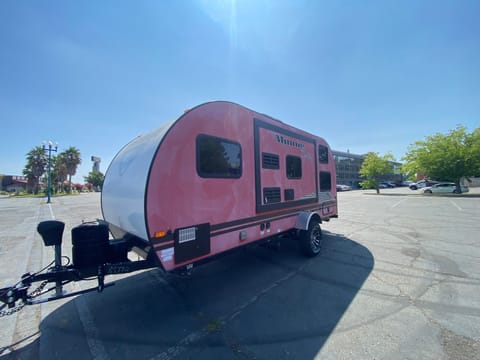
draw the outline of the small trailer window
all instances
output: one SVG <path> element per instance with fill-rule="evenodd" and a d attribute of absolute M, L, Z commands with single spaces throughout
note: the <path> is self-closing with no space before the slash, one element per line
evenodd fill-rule
<path fill-rule="evenodd" d="M 331 184 L 331 173 L 329 172 L 325 172 L 321 171 L 320 174 L 320 190 L 321 192 L 330 191 L 332 187 Z"/>
<path fill-rule="evenodd" d="M 328 164 L 328 149 L 326 146 L 320 145 L 319 144 L 318 149 L 319 162 L 324 164 Z"/>
<path fill-rule="evenodd" d="M 262 153 L 262 168 L 267 169 L 278 169 L 280 168 L 279 163 L 279 155 L 268 153 Z"/>
<path fill-rule="evenodd" d="M 281 202 L 281 192 L 279 187 L 267 187 L 263 189 L 264 200 L 264 204 L 269 204 Z"/>
<path fill-rule="evenodd" d="M 197 154 L 196 158 L 197 164 L 197 172 L 200 177 L 207 178 L 240 178 L 242 174 L 242 157 L 240 144 L 232 141 L 223 139 L 207 135 L 201 134 L 196 137 L 196 144 Z"/>
<path fill-rule="evenodd" d="M 288 179 L 300 179 L 302 176 L 302 169 L 301 158 L 296 156 L 288 155 L 287 154 L 286 161 L 286 174 Z"/>

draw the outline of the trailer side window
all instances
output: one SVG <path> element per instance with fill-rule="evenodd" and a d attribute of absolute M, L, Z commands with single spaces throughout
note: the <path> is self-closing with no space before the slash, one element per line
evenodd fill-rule
<path fill-rule="evenodd" d="M 324 164 L 328 164 L 328 149 L 326 146 L 320 145 L 318 147 L 318 154 L 319 162 Z"/>
<path fill-rule="evenodd" d="M 240 144 L 232 141 L 208 135 L 201 134 L 196 137 L 196 147 L 197 151 L 196 160 L 197 172 L 200 177 L 207 178 L 240 178 L 242 174 L 242 157 Z"/>
<path fill-rule="evenodd" d="M 331 173 L 329 172 L 320 171 L 320 190 L 321 192 L 330 191 L 332 187 L 331 184 Z"/>
<path fill-rule="evenodd" d="M 279 161 L 279 155 L 268 153 L 262 153 L 262 168 L 267 169 L 278 169 L 280 168 Z"/>
<path fill-rule="evenodd" d="M 300 179 L 302 176 L 302 167 L 301 158 L 296 156 L 288 155 L 287 154 L 286 161 L 286 174 L 288 179 Z"/>

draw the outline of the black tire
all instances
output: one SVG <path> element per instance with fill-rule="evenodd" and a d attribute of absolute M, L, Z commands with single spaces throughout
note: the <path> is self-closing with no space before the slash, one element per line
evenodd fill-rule
<path fill-rule="evenodd" d="M 323 237 L 321 228 L 319 222 L 316 220 L 311 220 L 309 224 L 308 230 L 304 230 L 300 231 L 300 235 L 299 238 L 300 244 L 302 251 L 306 256 L 311 257 L 317 256 L 320 252 L 323 244 Z"/>
<path fill-rule="evenodd" d="M 425 193 L 432 194 L 432 191 L 430 190 L 425 190 Z"/>

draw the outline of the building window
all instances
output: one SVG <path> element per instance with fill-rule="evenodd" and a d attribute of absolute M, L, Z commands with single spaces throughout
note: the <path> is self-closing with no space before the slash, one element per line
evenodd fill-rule
<path fill-rule="evenodd" d="M 196 141 L 196 145 L 197 153 L 196 158 L 197 172 L 200 177 L 207 178 L 240 178 L 242 174 L 242 156 L 240 144 L 229 140 L 222 139 L 217 137 L 202 134 L 197 136 Z"/>
<path fill-rule="evenodd" d="M 321 192 L 330 191 L 332 187 L 331 184 L 331 173 L 329 172 L 325 172 L 321 171 L 320 174 L 320 190 Z"/>
<path fill-rule="evenodd" d="M 301 158 L 296 156 L 288 155 L 287 154 L 286 161 L 286 174 L 288 179 L 300 179 L 302 176 L 302 169 Z"/>
<path fill-rule="evenodd" d="M 321 145 L 319 145 L 318 148 L 318 152 L 319 162 L 323 164 L 328 164 L 328 147 Z"/>

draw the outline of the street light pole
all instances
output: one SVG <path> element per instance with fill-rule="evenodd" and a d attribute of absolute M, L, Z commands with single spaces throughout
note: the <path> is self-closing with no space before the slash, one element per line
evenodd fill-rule
<path fill-rule="evenodd" d="M 48 150 L 48 158 L 47 179 L 47 203 L 51 203 L 51 155 L 52 151 L 53 151 L 57 152 L 58 146 L 57 142 L 56 144 L 52 143 L 52 141 L 47 141 L 49 142 L 44 142 L 42 146 L 43 150 L 46 151 Z"/>

